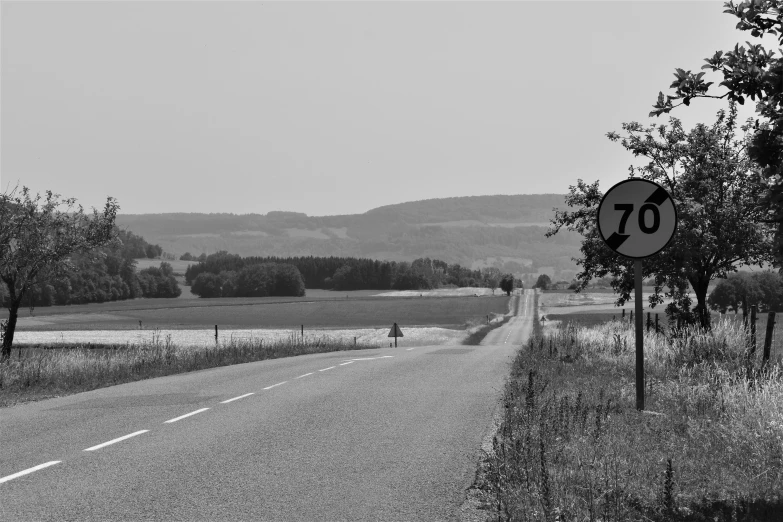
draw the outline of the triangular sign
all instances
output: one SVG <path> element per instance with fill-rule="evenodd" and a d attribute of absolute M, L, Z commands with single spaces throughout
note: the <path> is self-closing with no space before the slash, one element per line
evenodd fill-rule
<path fill-rule="evenodd" d="M 403 333 L 402 332 L 398 326 L 397 323 L 394 323 L 389 332 L 388 337 L 403 337 Z"/>

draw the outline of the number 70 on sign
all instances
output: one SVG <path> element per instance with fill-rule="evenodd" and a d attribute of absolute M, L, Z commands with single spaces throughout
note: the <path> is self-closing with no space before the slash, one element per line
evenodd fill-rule
<path fill-rule="evenodd" d="M 641 259 L 655 255 L 668 244 L 676 231 L 677 223 L 677 213 L 673 200 L 666 190 L 656 183 L 642 179 L 634 178 L 620 182 L 609 189 L 601 201 L 598 211 L 598 226 L 601 237 L 612 250 L 628 258 Z"/>

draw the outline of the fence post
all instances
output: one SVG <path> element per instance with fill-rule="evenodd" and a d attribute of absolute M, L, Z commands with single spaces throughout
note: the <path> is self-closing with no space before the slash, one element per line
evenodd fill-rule
<path fill-rule="evenodd" d="M 647 314 L 646 327 L 646 331 L 648 334 L 651 326 L 651 312 L 648 311 Z"/>
<path fill-rule="evenodd" d="M 357 338 L 355 335 L 354 340 L 354 346 L 356 347 L 357 342 Z"/>
<path fill-rule="evenodd" d="M 629 322 L 632 323 L 633 323 L 634 319 L 634 310 L 632 310 L 630 311 L 630 315 Z"/>
<path fill-rule="evenodd" d="M 303 327 L 303 323 L 301 326 L 301 331 L 302 341 L 304 338 Z"/>
<path fill-rule="evenodd" d="M 757 309 L 757 305 L 751 305 L 750 328 L 750 355 L 753 356 L 756 350 L 756 322 L 757 318 L 756 315 Z"/>
<path fill-rule="evenodd" d="M 762 365 L 765 365 L 768 361 L 770 357 L 771 345 L 775 321 L 775 317 L 776 313 L 774 311 L 770 311 L 768 314 L 763 352 L 763 358 Z"/>
<path fill-rule="evenodd" d="M 658 313 L 656 313 L 655 318 L 655 328 L 656 334 L 660 333 L 659 328 L 659 322 Z"/>
<path fill-rule="evenodd" d="M 623 307 L 622 312 L 622 318 L 624 321 L 625 317 L 625 310 Z"/>
<path fill-rule="evenodd" d="M 216 345 L 218 342 L 218 325 L 215 325 L 215 337 Z"/>

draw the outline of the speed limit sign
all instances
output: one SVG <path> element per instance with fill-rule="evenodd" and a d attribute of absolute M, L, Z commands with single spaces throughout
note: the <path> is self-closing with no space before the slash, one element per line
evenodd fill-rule
<path fill-rule="evenodd" d="M 601 237 L 612 250 L 628 258 L 641 259 L 654 255 L 664 248 L 671 240 L 677 227 L 677 213 L 672 198 L 664 188 L 654 182 L 637 178 L 620 181 L 606 192 L 598 208 L 598 226 Z"/>

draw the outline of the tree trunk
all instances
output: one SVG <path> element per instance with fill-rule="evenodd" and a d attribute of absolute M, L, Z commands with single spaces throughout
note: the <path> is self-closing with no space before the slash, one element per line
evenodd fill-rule
<path fill-rule="evenodd" d="M 709 280 L 700 279 L 694 287 L 694 291 L 697 298 L 697 303 L 695 311 L 696 312 L 696 316 L 700 326 L 705 329 L 709 329 L 711 325 L 711 315 L 706 303 L 707 297 L 707 292 L 709 284 Z"/>
<path fill-rule="evenodd" d="M 4 361 L 10 358 L 14 334 L 18 316 L 18 310 L 21 302 L 12 302 L 9 311 L 8 323 L 5 330 L 4 334 L 2 350 L 0 354 L 0 361 Z"/>

